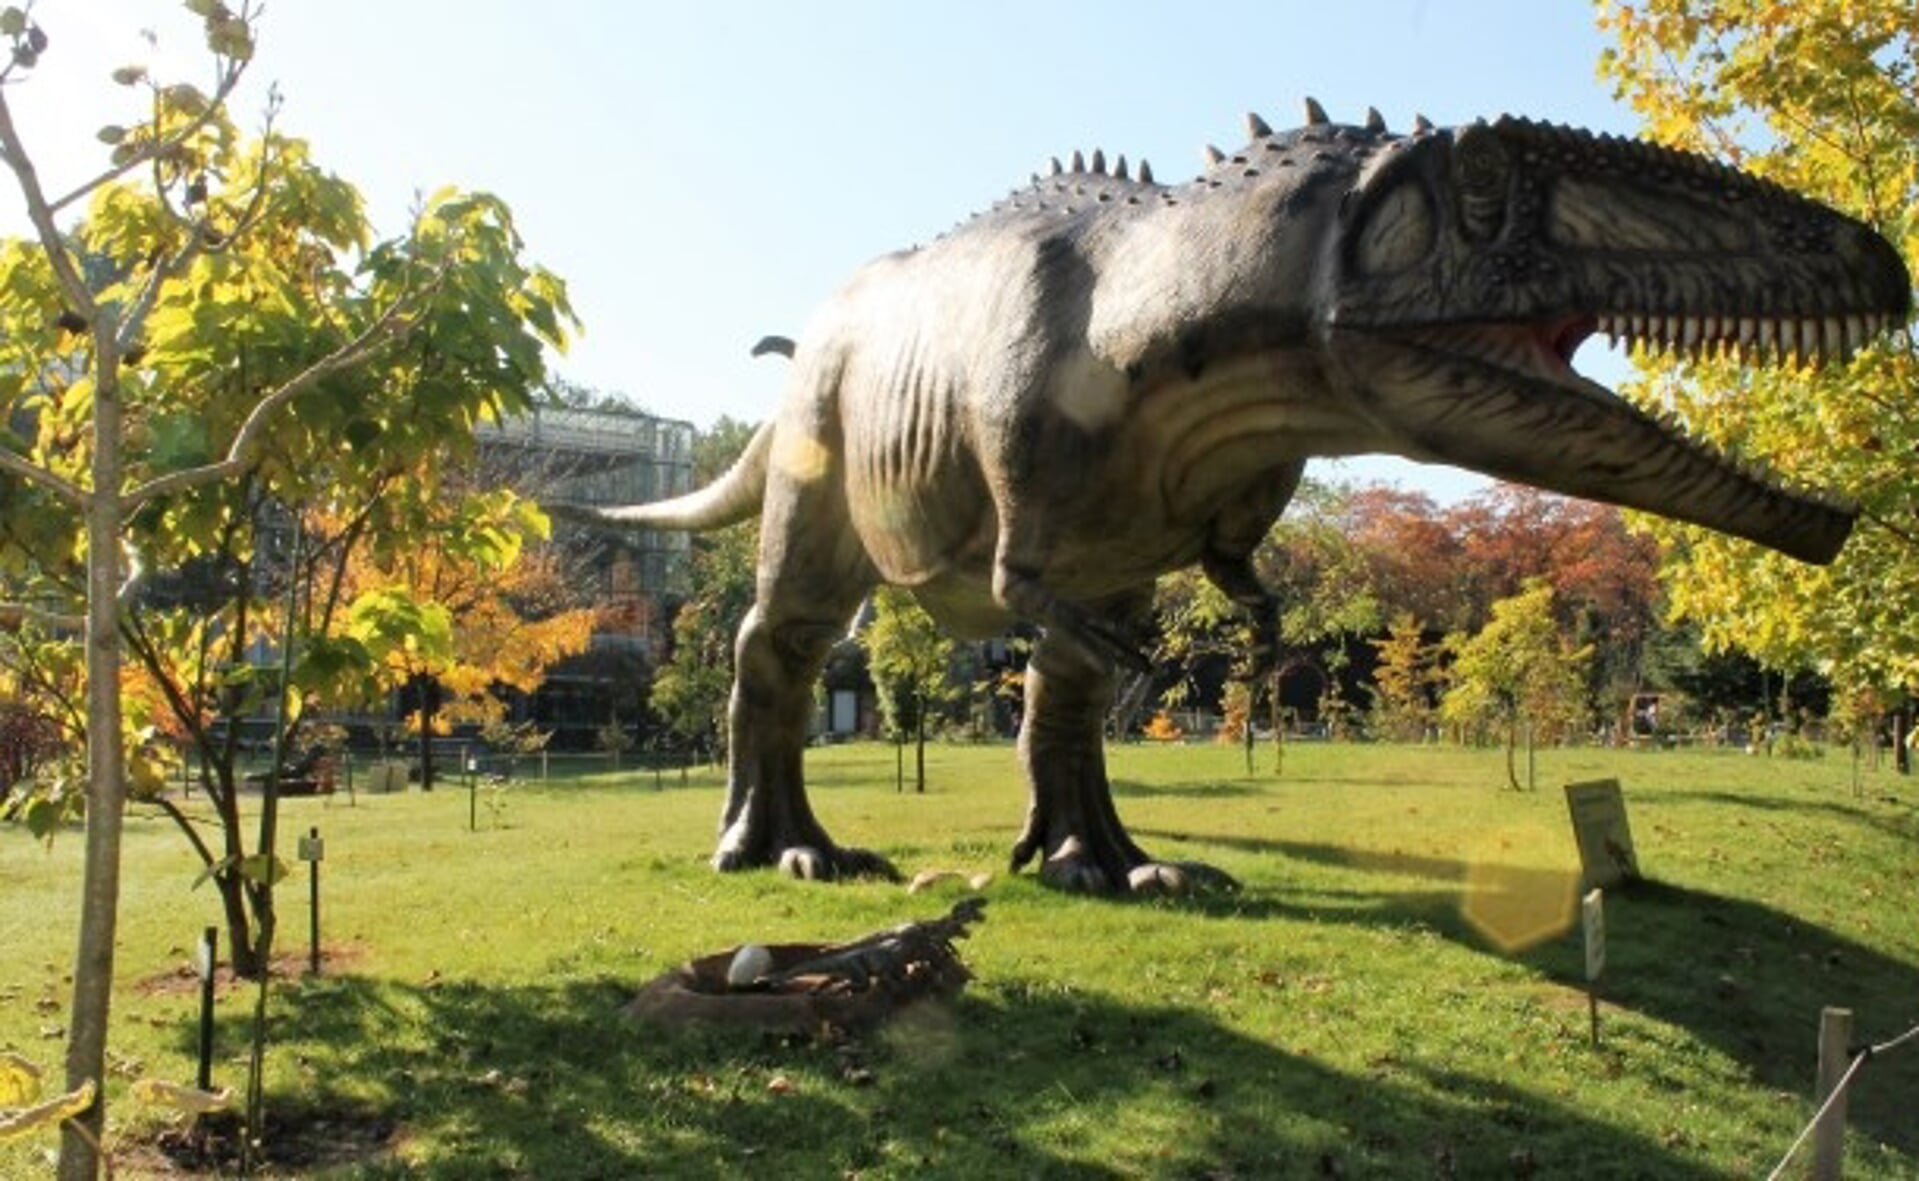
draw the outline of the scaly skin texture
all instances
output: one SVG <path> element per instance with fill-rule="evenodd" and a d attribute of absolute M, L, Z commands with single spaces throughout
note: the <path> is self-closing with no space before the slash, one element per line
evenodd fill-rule
<path fill-rule="evenodd" d="M 820 661 L 864 595 L 882 581 L 912 588 L 931 614 L 961 635 L 988 636 L 1018 621 L 1039 625 L 1019 748 L 1033 800 L 1013 865 L 1038 857 L 1046 881 L 1090 891 L 1164 890 L 1224 879 L 1204 867 L 1157 864 L 1129 838 L 1113 807 L 1099 743 L 1115 663 L 1140 664 L 1135 634 L 1157 575 L 1194 562 L 1269 629 L 1277 606 L 1252 573 L 1249 556 L 1291 497 L 1308 457 L 1384 451 L 1693 521 L 1819 563 L 1834 557 L 1852 525 L 1849 506 L 1722 457 L 1575 374 L 1567 362 L 1593 331 L 1686 350 L 1731 349 L 1754 360 L 1837 361 L 1910 312 L 1910 281 L 1894 250 L 1864 226 L 1767 183 L 1690 154 L 1515 119 L 1393 136 L 1374 115 L 1362 126 L 1335 126 L 1310 102 L 1306 127 L 1276 135 L 1254 116 L 1249 142 L 1182 186 L 1077 156 L 929 246 L 880 258 L 857 273 L 793 345 L 790 396 L 727 477 L 685 499 L 597 513 L 607 524 L 702 529 L 762 515 L 758 602 L 741 628 L 731 719 L 733 760 L 715 864 L 722 870 L 776 864 L 809 878 L 892 871 L 880 856 L 835 845 L 810 812 L 800 756 Z"/>

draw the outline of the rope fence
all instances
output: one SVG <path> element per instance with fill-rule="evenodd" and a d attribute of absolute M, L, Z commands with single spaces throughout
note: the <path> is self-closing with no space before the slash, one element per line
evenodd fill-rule
<path fill-rule="evenodd" d="M 1867 1062 L 1919 1038 L 1919 1024 L 1884 1042 L 1851 1046 L 1845 1043 L 1850 1030 L 1851 1012 L 1843 1009 L 1827 1009 L 1821 1015 L 1821 1058 L 1818 1089 L 1827 1092 L 1818 1109 L 1768 1176 L 1767 1181 L 1780 1181 L 1789 1165 L 1815 1131 L 1819 1132 L 1813 1176 L 1821 1181 L 1839 1178 L 1839 1157 L 1842 1149 L 1845 1123 L 1843 1113 L 1847 1089 Z M 1836 1080 L 1829 1083 L 1829 1059 L 1835 1049 L 1842 1049 L 1849 1061 Z M 1832 1043 L 1829 1048 L 1827 1038 L 1834 1030 L 1843 1030 Z"/>

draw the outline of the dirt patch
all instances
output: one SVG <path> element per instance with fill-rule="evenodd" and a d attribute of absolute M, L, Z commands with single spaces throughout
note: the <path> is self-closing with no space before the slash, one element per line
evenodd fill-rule
<path fill-rule="evenodd" d="M 198 969 L 189 958 L 173 966 L 136 981 L 132 986 L 139 995 L 147 997 L 197 995 L 202 985 Z M 343 974 L 366 957 L 367 947 L 356 943 L 321 945 L 321 975 Z M 310 967 L 310 953 L 303 948 L 296 951 L 284 951 L 272 957 L 272 975 L 280 979 L 292 979 L 307 975 Z M 237 988 L 255 985 L 255 981 L 234 975 L 230 964 L 221 964 L 215 969 L 215 996 L 224 997 Z M 173 954 L 189 954 L 179 948 Z"/>
<path fill-rule="evenodd" d="M 374 1164 L 388 1158 L 401 1140 L 397 1121 L 367 1108 L 348 1106 L 268 1104 L 263 1142 L 255 1161 L 257 1177 L 302 1177 L 319 1170 Z M 238 1175 L 245 1129 L 238 1113 L 222 1112 L 204 1116 L 189 1124 L 163 1129 L 146 1138 L 123 1143 L 114 1153 L 115 1171 L 126 1176 L 230 1177 Z"/>

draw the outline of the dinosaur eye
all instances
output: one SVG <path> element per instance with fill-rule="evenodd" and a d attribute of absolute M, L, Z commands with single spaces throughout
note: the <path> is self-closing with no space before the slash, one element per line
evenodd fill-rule
<path fill-rule="evenodd" d="M 1462 232 L 1472 241 L 1487 241 L 1497 236 L 1505 221 L 1511 170 L 1505 147 L 1495 131 L 1476 125 L 1461 131 L 1454 145 L 1452 163 L 1453 178 L 1458 201 L 1458 214 Z"/>
<path fill-rule="evenodd" d="M 1384 276 L 1401 272 L 1424 260 L 1432 248 L 1436 235 L 1431 205 L 1422 186 L 1405 182 L 1372 204 L 1359 231 L 1354 256 L 1358 269 L 1365 274 Z"/>

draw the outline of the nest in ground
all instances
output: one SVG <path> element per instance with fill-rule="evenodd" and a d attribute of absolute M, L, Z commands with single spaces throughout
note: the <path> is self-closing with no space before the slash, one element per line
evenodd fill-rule
<path fill-rule="evenodd" d="M 985 899 L 969 897 L 940 919 L 909 923 L 850 942 L 743 945 L 696 959 L 649 982 L 622 1013 L 645 1023 L 672 1026 L 700 1023 L 778 1032 L 813 1033 L 829 1027 L 853 1032 L 874 1027 L 916 1001 L 958 994 L 970 977 L 953 946 L 982 915 Z"/>

